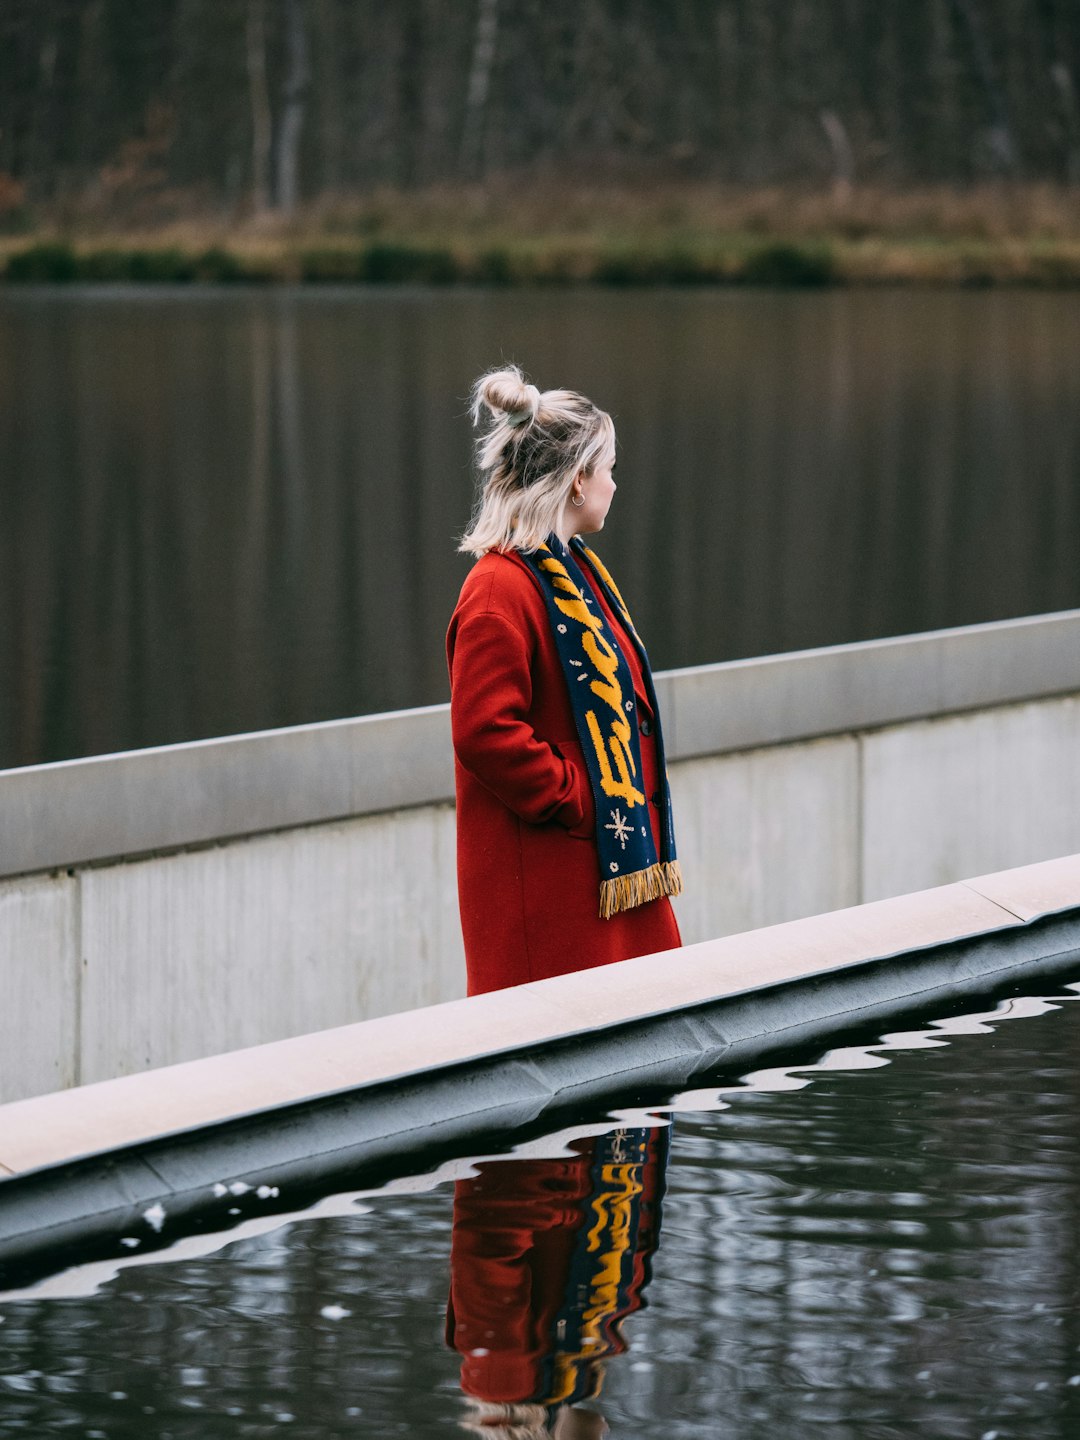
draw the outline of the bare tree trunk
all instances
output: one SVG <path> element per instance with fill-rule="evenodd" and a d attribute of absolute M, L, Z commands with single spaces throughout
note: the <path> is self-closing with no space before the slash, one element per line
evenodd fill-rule
<path fill-rule="evenodd" d="M 1080 184 L 1080 108 L 1077 101 L 1076 89 L 1069 68 L 1062 62 L 1056 62 L 1051 67 L 1051 73 L 1058 91 L 1065 122 L 1065 129 L 1067 138 L 1066 175 L 1067 183 L 1074 185 Z"/>
<path fill-rule="evenodd" d="M 321 191 L 335 194 L 340 191 L 342 180 L 342 155 L 343 145 L 342 102 L 339 67 L 341 63 L 341 43 L 337 25 L 337 9 L 332 0 L 316 0 L 315 20 L 317 43 L 317 69 L 320 79 L 317 94 L 319 141 L 318 151 L 321 167 L 317 183 Z"/>
<path fill-rule="evenodd" d="M 56 85 L 59 50 L 58 30 L 54 6 L 49 4 L 48 15 L 37 51 L 37 83 L 32 96 L 26 151 L 25 174 L 33 180 L 43 180 L 48 176 L 54 131 L 53 126 L 54 96 Z M 4 125 L 0 137 L 3 147 L 0 168 L 10 172 L 14 169 L 12 125 Z"/>
<path fill-rule="evenodd" d="M 92 0 L 78 11 L 79 35 L 77 55 L 77 120 L 74 149 L 81 180 L 85 182 L 91 174 L 101 141 L 99 122 L 103 99 L 108 92 L 109 77 L 105 76 L 101 52 L 101 37 L 104 15 L 104 0 Z"/>
<path fill-rule="evenodd" d="M 854 188 L 855 176 L 854 156 L 847 130 L 839 116 L 832 110 L 823 110 L 820 119 L 831 148 L 833 164 L 833 198 L 840 203 L 846 203 L 850 198 Z"/>
<path fill-rule="evenodd" d="M 461 153 L 461 168 L 466 175 L 476 175 L 481 169 L 485 114 L 497 34 L 499 0 L 478 0 L 478 7 L 471 69 L 467 93 Z"/>
<path fill-rule="evenodd" d="M 930 16 L 929 40 L 930 50 L 926 70 L 932 101 L 933 122 L 927 139 L 925 155 L 929 165 L 930 176 L 937 181 L 957 174 L 957 137 L 960 131 L 956 62 L 953 49 L 953 28 L 951 16 L 951 0 L 932 0 Z"/>
<path fill-rule="evenodd" d="M 295 209 L 299 190 L 299 154 L 310 80 L 306 20 L 306 0 L 287 0 L 286 37 L 287 67 L 283 93 L 282 114 L 278 142 L 276 199 L 278 208 L 287 215 Z"/>
<path fill-rule="evenodd" d="M 718 6 L 714 17 L 716 62 L 716 87 L 715 92 L 717 139 L 717 149 L 724 179 L 730 181 L 740 138 L 739 74 L 740 54 L 740 41 L 738 7 L 732 0 L 727 0 L 722 6 Z"/>
<path fill-rule="evenodd" d="M 987 136 L 990 153 L 997 167 L 1006 172 L 1015 172 L 1017 165 L 1016 150 L 1004 95 L 996 81 L 982 17 L 976 0 L 952 0 L 968 30 L 974 61 L 987 101 L 990 114 L 990 124 Z"/>
<path fill-rule="evenodd" d="M 270 157 L 272 125 L 266 70 L 265 14 L 265 0 L 248 0 L 247 29 L 247 66 L 251 107 L 252 145 L 252 208 L 256 217 L 264 215 L 270 207 Z"/>

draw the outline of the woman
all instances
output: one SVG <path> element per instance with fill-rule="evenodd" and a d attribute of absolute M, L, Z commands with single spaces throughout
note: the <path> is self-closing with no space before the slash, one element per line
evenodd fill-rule
<path fill-rule="evenodd" d="M 480 557 L 463 587 L 447 636 L 456 773 L 459 895 L 470 995 L 677 947 L 681 940 L 668 897 L 680 893 L 660 728 L 648 662 L 614 582 L 580 537 L 601 530 L 614 495 L 615 437 L 611 418 L 578 393 L 561 390 L 540 393 L 514 366 L 482 375 L 473 390 L 473 423 L 485 422 L 477 453 L 481 484 L 478 507 L 460 549 Z"/>

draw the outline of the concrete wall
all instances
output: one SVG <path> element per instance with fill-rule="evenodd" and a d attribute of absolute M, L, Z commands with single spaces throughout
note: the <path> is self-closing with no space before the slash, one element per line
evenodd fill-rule
<path fill-rule="evenodd" d="M 446 706 L 0 773 L 0 1039 L 0 1100 L 10 1100 L 455 998 L 463 993 L 463 964 L 456 915 L 451 757 Z M 686 893 L 676 907 L 689 943 L 1080 851 L 1080 611 L 1058 615 L 668 673 L 659 680 Z"/>
<path fill-rule="evenodd" d="M 693 942 L 948 883 L 975 874 L 1001 870 L 1075 852 L 1080 846 L 1080 694 L 919 721 L 846 735 L 677 762 L 670 767 L 679 846 L 686 876 L 686 893 L 676 903 L 685 940 Z"/>

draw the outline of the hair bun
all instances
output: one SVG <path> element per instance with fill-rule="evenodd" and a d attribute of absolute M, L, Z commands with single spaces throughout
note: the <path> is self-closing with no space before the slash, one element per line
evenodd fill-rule
<path fill-rule="evenodd" d="M 540 392 L 535 385 L 526 381 L 520 369 L 514 365 L 488 372 L 479 379 L 474 387 L 472 412 L 474 423 L 478 423 L 482 406 L 486 407 L 497 420 L 505 419 L 510 425 L 515 426 L 527 423 L 535 418 L 540 408 Z"/>

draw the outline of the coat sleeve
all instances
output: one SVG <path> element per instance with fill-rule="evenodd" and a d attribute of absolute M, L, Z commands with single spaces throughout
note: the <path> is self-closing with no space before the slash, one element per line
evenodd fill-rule
<path fill-rule="evenodd" d="M 535 825 L 554 820 L 568 829 L 581 827 L 591 803 L 583 790 L 588 781 L 553 745 L 537 736 L 528 720 L 533 692 L 528 640 L 510 620 L 496 612 L 488 611 L 465 617 L 457 627 L 451 666 L 451 719 L 454 750 L 463 767 L 520 818 Z"/>

